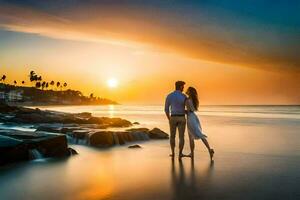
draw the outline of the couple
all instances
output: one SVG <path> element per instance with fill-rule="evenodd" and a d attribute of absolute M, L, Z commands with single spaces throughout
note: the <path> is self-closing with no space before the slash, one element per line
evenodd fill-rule
<path fill-rule="evenodd" d="M 176 129 L 178 129 L 179 135 L 179 158 L 184 157 L 189 157 L 193 158 L 194 154 L 194 149 L 195 147 L 194 140 L 201 139 L 204 144 L 208 150 L 210 157 L 211 161 L 213 160 L 214 150 L 210 147 L 208 142 L 206 139 L 207 136 L 203 134 L 200 122 L 195 112 L 199 106 L 199 102 L 197 92 L 195 88 L 191 87 L 187 88 L 186 95 L 183 93 L 185 82 L 181 81 L 176 81 L 175 86 L 176 90 L 168 95 L 166 99 L 165 106 L 165 112 L 167 117 L 169 121 L 170 129 L 170 143 L 172 154 L 169 156 L 174 157 L 175 155 L 175 143 Z M 183 154 L 184 140 L 184 136 L 186 125 L 188 130 L 190 145 L 191 152 L 188 156 Z M 185 115 L 187 115 L 187 120 L 185 116 Z"/>

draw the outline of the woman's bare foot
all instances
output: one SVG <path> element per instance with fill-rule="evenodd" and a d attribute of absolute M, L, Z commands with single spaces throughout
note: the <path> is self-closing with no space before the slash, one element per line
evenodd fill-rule
<path fill-rule="evenodd" d="M 211 161 L 213 161 L 213 157 L 215 152 L 214 153 L 214 149 L 210 149 L 209 152 Z"/>
<path fill-rule="evenodd" d="M 188 157 L 188 155 L 182 154 L 183 153 L 179 154 L 179 158 L 186 157 Z"/>
<path fill-rule="evenodd" d="M 194 158 L 194 153 L 191 153 L 187 155 L 187 157 Z"/>

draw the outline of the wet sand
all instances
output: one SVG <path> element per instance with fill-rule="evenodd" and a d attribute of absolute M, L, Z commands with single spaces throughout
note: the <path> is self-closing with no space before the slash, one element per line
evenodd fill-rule
<path fill-rule="evenodd" d="M 1 199 L 112 199 L 129 199 L 176 199 L 180 200 L 187 199 L 296 199 L 300 194 L 298 189 L 300 178 L 299 172 L 300 160 L 298 156 L 289 157 L 244 153 L 217 152 L 215 163 L 211 163 L 205 151 L 198 152 L 194 160 L 187 158 L 181 160 L 168 158 L 169 150 L 164 142 L 142 143 L 143 149 L 129 149 L 125 147 L 117 147 L 106 151 L 80 146 L 73 146 L 79 151 L 81 155 L 65 160 L 34 161 L 30 163 L 19 165 L 12 169 L 2 170 L 0 174 L 1 179 L 0 186 Z"/>

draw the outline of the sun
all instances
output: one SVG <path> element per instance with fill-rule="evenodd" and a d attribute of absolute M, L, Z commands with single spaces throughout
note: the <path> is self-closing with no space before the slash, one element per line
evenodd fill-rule
<path fill-rule="evenodd" d="M 116 78 L 111 78 L 107 80 L 107 86 L 111 88 L 116 88 L 117 87 L 119 82 L 118 81 Z"/>

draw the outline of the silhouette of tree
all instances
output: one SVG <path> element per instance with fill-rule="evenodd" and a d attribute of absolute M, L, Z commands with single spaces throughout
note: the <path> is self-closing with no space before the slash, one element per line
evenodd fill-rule
<path fill-rule="evenodd" d="M 26 84 L 25 83 L 25 81 L 22 81 L 22 85 Z"/>
<path fill-rule="evenodd" d="M 47 90 L 49 86 L 49 83 L 47 82 L 45 87 L 46 87 Z"/>
<path fill-rule="evenodd" d="M 34 82 L 37 82 L 38 81 L 38 77 L 36 73 L 34 71 L 30 71 L 29 78 L 30 78 L 30 82 L 34 84 Z"/>
<path fill-rule="evenodd" d="M 92 92 L 90 95 L 90 99 L 93 99 L 94 98 L 94 94 Z"/>
<path fill-rule="evenodd" d="M 46 82 L 44 80 L 41 85 L 42 89 L 43 90 L 46 86 Z"/>
<path fill-rule="evenodd" d="M 55 85 L 55 82 L 52 80 L 50 83 L 50 84 L 53 90 L 53 86 Z"/>
<path fill-rule="evenodd" d="M 60 82 L 57 82 L 56 85 L 58 89 L 60 86 Z"/>
<path fill-rule="evenodd" d="M 36 82 L 35 86 L 36 88 L 40 88 L 41 86 L 41 82 Z"/>
<path fill-rule="evenodd" d="M 14 83 L 14 87 L 15 86 L 17 85 L 17 81 L 15 79 L 13 83 Z"/>
<path fill-rule="evenodd" d="M 67 87 L 67 83 L 65 82 L 63 85 L 64 89 L 65 88 Z"/>
<path fill-rule="evenodd" d="M 1 82 L 2 80 L 5 84 L 6 77 L 7 79 L 6 75 L 3 75 L 1 79 Z"/>
<path fill-rule="evenodd" d="M 34 71 L 30 71 L 29 77 L 31 77 L 35 75 L 35 72 Z"/>

